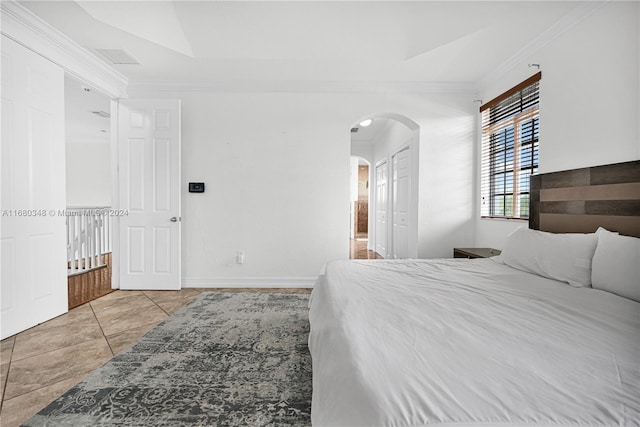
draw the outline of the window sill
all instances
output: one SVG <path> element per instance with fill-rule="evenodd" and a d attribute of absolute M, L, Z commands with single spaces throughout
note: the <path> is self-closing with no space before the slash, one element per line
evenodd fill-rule
<path fill-rule="evenodd" d="M 489 220 L 510 221 L 525 222 L 529 223 L 529 218 L 521 218 L 501 217 L 481 216 L 480 219 L 483 220 Z"/>

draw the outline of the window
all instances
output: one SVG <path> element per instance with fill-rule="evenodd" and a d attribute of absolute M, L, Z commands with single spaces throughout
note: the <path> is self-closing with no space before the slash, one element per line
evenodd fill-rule
<path fill-rule="evenodd" d="M 538 171 L 539 123 L 539 83 L 542 73 L 538 73 L 515 87 L 480 107 L 482 115 L 481 185 L 481 217 L 518 218 L 526 219 L 529 215 L 529 184 L 530 176 Z"/>

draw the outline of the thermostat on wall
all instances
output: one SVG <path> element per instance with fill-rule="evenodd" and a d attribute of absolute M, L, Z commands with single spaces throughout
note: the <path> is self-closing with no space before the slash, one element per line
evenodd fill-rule
<path fill-rule="evenodd" d="M 189 185 L 189 192 L 192 193 L 203 193 L 205 190 L 205 184 L 203 183 L 196 183 L 190 182 Z"/>

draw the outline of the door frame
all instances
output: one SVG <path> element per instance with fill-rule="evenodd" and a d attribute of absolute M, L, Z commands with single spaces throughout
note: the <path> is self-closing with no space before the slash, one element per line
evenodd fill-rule
<path fill-rule="evenodd" d="M 110 122 L 111 144 L 111 204 L 113 209 L 119 209 L 119 198 L 120 194 L 119 187 L 119 127 L 118 119 L 119 113 L 119 99 L 112 99 L 110 103 L 110 110 L 111 118 Z M 119 217 L 113 217 L 111 221 L 112 255 L 111 260 L 112 266 L 111 285 L 112 289 L 120 289 L 120 238 L 119 234 L 120 230 L 119 221 Z"/>

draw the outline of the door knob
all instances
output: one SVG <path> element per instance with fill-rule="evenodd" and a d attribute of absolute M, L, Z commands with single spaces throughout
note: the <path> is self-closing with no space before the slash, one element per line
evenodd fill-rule
<path fill-rule="evenodd" d="M 177 217 L 174 217 L 170 218 L 170 221 L 173 222 L 177 222 L 178 220 L 178 218 Z"/>

